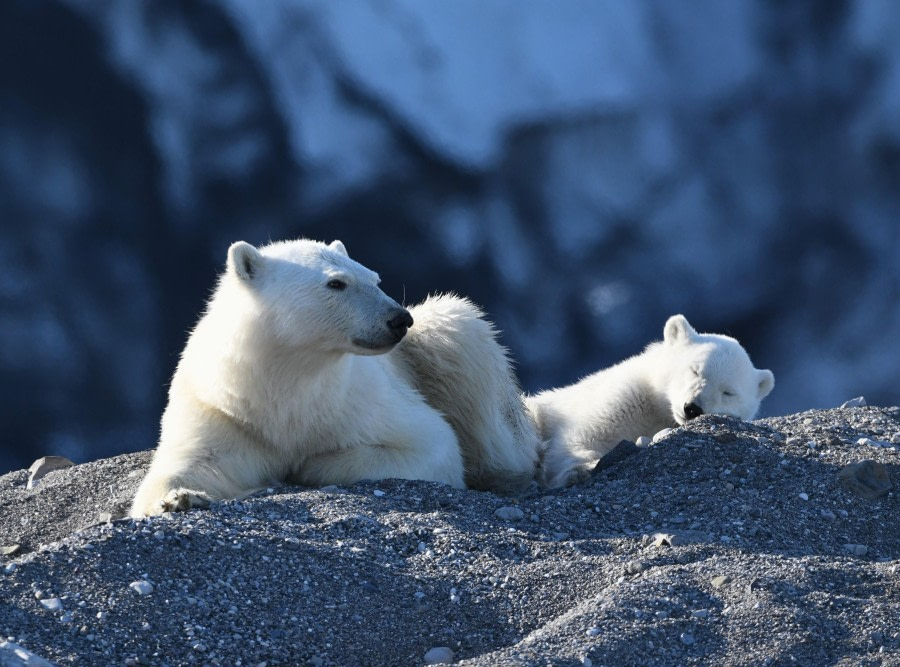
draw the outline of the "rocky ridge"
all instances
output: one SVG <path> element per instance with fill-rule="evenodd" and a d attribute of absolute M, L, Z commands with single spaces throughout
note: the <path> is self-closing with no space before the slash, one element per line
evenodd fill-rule
<path fill-rule="evenodd" d="M 216 503 L 211 509 L 144 520 L 119 519 L 149 460 L 148 451 L 50 471 L 29 490 L 27 470 L 0 476 L 0 548 L 0 607 L 0 665 L 41 664 L 37 655 L 56 664 L 261 665 L 434 664 L 445 660 L 465 665 L 900 664 L 900 534 L 896 519 L 900 503 L 893 481 L 900 479 L 900 408 L 856 407 L 804 413 L 746 423 L 729 418 L 702 417 L 598 471 L 585 485 L 513 499 L 429 483 L 391 480 L 320 489 L 278 487 L 241 502 Z"/>

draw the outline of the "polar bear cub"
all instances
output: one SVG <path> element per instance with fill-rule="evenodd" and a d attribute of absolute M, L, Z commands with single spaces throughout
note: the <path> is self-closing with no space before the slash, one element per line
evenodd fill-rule
<path fill-rule="evenodd" d="M 308 485 L 349 484 L 363 479 L 400 478 L 437 481 L 464 488 L 467 468 L 487 475 L 484 486 L 492 486 L 491 471 L 518 470 L 519 476 L 534 477 L 538 437 L 519 401 L 523 438 L 519 448 L 515 420 L 501 420 L 496 412 L 510 394 L 519 395 L 506 356 L 477 307 L 456 296 L 427 301 L 413 311 L 423 318 L 423 335 L 409 342 L 401 355 L 395 349 L 413 325 L 413 316 L 378 288 L 379 275 L 349 258 L 343 244 L 300 240 L 274 243 L 259 249 L 240 241 L 229 247 L 226 268 L 204 313 L 189 338 L 171 382 L 158 448 L 132 503 L 131 515 L 136 517 L 206 505 L 213 500 L 236 498 L 262 487 L 286 481 Z M 419 349 L 441 340 L 449 352 L 419 358 Z M 453 426 L 467 428 L 462 447 Z M 500 476 L 497 487 L 510 481 Z"/>
<path fill-rule="evenodd" d="M 665 324 L 663 341 L 650 344 L 643 352 L 616 365 L 593 374 L 570 386 L 546 391 L 526 398 L 526 403 L 541 437 L 547 442 L 540 475 L 541 483 L 549 488 L 563 486 L 583 478 L 597 461 L 623 440 L 635 441 L 640 436 L 651 435 L 664 428 L 683 424 L 704 413 L 730 415 L 746 420 L 754 419 L 762 399 L 774 388 L 774 377 L 771 371 L 756 369 L 742 346 L 733 338 L 720 334 L 698 334 L 683 315 L 673 315 Z"/>

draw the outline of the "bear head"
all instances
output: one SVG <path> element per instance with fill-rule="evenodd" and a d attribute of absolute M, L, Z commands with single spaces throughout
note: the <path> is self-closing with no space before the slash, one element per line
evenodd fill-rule
<path fill-rule="evenodd" d="M 332 352 L 370 355 L 388 352 L 402 339 L 413 322 L 410 313 L 378 288 L 380 281 L 379 275 L 351 259 L 340 240 L 329 244 L 302 239 L 273 243 L 259 248 L 242 241 L 232 244 L 228 251 L 227 266 L 223 282 L 234 287 L 249 304 L 246 308 L 254 323 L 254 331 L 261 332 L 285 347 L 304 347 L 324 353 Z"/>
<path fill-rule="evenodd" d="M 774 377 L 772 371 L 755 368 L 743 347 L 734 338 L 716 334 L 700 334 L 691 326 L 683 315 L 674 315 L 665 323 L 663 344 L 668 365 L 666 394 L 676 423 L 682 424 L 702 414 L 716 414 L 732 416 L 748 421 L 754 418 L 762 400 L 774 387 Z"/>

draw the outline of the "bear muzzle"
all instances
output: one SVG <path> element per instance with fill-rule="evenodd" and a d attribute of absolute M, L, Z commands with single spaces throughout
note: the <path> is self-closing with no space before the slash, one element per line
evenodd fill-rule
<path fill-rule="evenodd" d="M 399 342 L 406 334 L 408 330 L 414 323 L 412 316 L 407 310 L 400 308 L 387 322 L 387 326 L 393 337 L 395 342 Z"/>
<path fill-rule="evenodd" d="M 686 422 L 700 416 L 703 414 L 702 408 L 695 403 L 691 402 L 687 403 L 683 406 L 683 412 Z"/>

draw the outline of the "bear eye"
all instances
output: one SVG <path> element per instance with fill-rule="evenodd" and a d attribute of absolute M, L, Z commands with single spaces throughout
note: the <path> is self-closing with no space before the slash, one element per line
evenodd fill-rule
<path fill-rule="evenodd" d="M 337 279 L 331 279 L 326 285 L 328 288 L 339 291 L 343 290 L 347 287 L 347 283 L 341 280 Z"/>
<path fill-rule="evenodd" d="M 732 397 L 735 395 L 734 392 L 727 390 L 723 390 L 723 395 L 727 397 Z"/>

